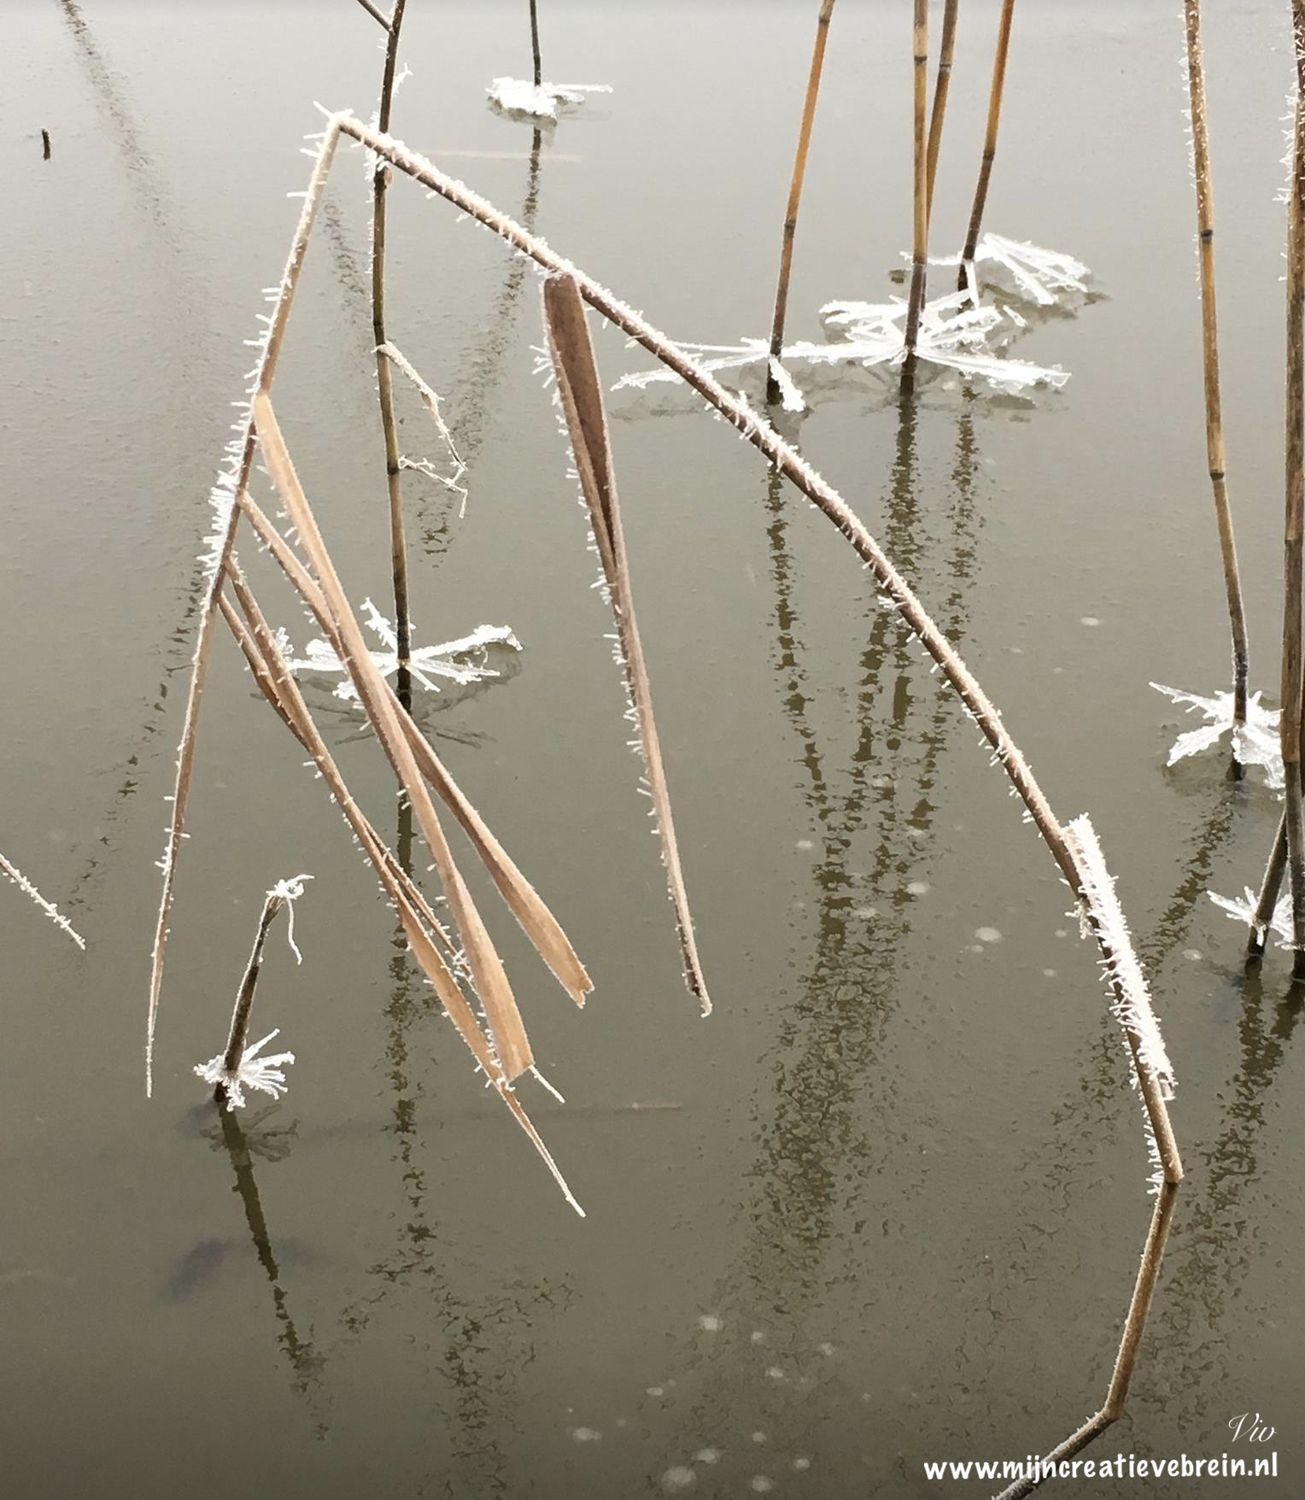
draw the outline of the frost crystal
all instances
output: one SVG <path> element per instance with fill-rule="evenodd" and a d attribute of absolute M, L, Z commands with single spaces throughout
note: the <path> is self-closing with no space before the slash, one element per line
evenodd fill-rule
<path fill-rule="evenodd" d="M 1065 300 L 1065 294 L 1087 294 L 1089 268 L 1069 255 L 986 232 L 979 241 L 972 266 L 983 269 L 985 281 L 996 283 L 1027 301 L 1047 308 Z M 931 265 L 944 267 L 960 265 L 961 255 L 930 260 Z"/>
<path fill-rule="evenodd" d="M 546 82 L 536 85 L 529 81 L 507 77 L 497 77 L 486 91 L 491 103 L 509 113 L 556 121 L 558 105 L 582 105 L 589 93 L 611 93 L 611 86 L 600 84 L 572 84 L 560 85 Z"/>
<path fill-rule="evenodd" d="M 1226 734 L 1231 734 L 1234 754 L 1241 765 L 1259 765 L 1265 769 L 1269 786 L 1280 790 L 1285 784 L 1279 731 L 1280 711 L 1263 708 L 1259 691 L 1248 698 L 1246 724 L 1239 729 L 1233 726 L 1233 693 L 1221 692 L 1210 698 L 1181 691 L 1152 681 L 1151 686 L 1177 703 L 1200 709 L 1210 723 L 1179 735 L 1169 754 L 1168 765 L 1212 747 Z"/>
<path fill-rule="evenodd" d="M 266 1093 L 275 1098 L 286 1092 L 284 1065 L 295 1063 L 294 1053 L 285 1052 L 263 1057 L 257 1055 L 264 1046 L 279 1034 L 279 1028 L 245 1050 L 236 1071 L 228 1072 L 224 1065 L 223 1054 L 195 1067 L 194 1072 L 208 1083 L 225 1086 L 228 1110 L 245 1107 L 246 1099 L 243 1091 L 246 1087 Z"/>
<path fill-rule="evenodd" d="M 496 644 L 519 652 L 523 647 L 509 628 L 482 624 L 467 636 L 411 651 L 410 668 L 413 678 L 430 691 L 441 691 L 432 677 L 444 677 L 462 685 L 502 675 L 488 663 L 488 648 Z M 356 689 L 346 667 L 328 641 L 319 638 L 308 643 L 303 658 L 287 657 L 291 669 L 343 675 L 343 679 L 335 690 L 335 696 L 349 701 L 357 697 Z M 381 673 L 387 677 L 396 674 L 399 666 L 397 637 L 393 627 L 368 598 L 362 605 L 366 623 L 381 640 L 385 649 L 369 653 Z"/>
<path fill-rule="evenodd" d="M 1257 939 L 1263 941 L 1265 928 L 1256 918 L 1258 899 L 1250 887 L 1245 887 L 1243 899 L 1227 898 L 1213 892 L 1207 892 L 1211 900 L 1232 918 L 1244 923 L 1254 929 Z M 1284 893 L 1277 902 L 1269 924 L 1279 939 L 1280 945 L 1289 948 L 1294 947 L 1294 935 L 1292 929 L 1291 897 L 1289 893 Z"/>

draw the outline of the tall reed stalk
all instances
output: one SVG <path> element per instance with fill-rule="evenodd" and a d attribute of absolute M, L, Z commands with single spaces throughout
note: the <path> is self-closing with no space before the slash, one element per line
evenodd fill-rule
<path fill-rule="evenodd" d="M 995 158 L 1014 5 L 1014 0 L 1003 0 L 994 60 L 983 154 L 958 274 L 958 291 L 967 288 L 969 273 L 977 248 L 992 168 Z"/>
<path fill-rule="evenodd" d="M 1248 681 L 1248 643 L 1232 516 L 1226 481 L 1226 459 L 1221 400 L 1214 267 L 1214 222 L 1207 108 L 1204 79 L 1200 0 L 1184 0 L 1188 75 L 1197 206 L 1201 290 L 1206 438 L 1208 469 L 1213 492 L 1231 632 L 1233 667 L 1234 726 L 1242 726 L 1246 720 Z M 1236 728 L 1233 737 L 1233 774 L 1239 773 Z"/>
<path fill-rule="evenodd" d="M 928 0 L 914 0 L 913 37 L 913 228 L 912 273 L 905 330 L 905 352 L 902 367 L 901 387 L 904 395 L 913 389 L 916 368 L 916 346 L 926 287 L 929 210 L 929 182 L 926 122 L 928 99 Z"/>
<path fill-rule="evenodd" d="M 398 665 L 396 689 L 405 707 L 411 707 L 411 632 L 405 534 L 401 489 L 401 463 L 394 410 L 391 369 L 383 350 L 388 342 L 385 323 L 386 199 L 390 175 L 388 167 L 379 159 L 374 166 L 372 187 L 373 205 L 371 275 L 372 325 L 378 395 L 383 433 L 390 523 L 391 555 Z M 396 0 L 386 29 L 388 33 L 378 115 L 378 129 L 389 132 L 399 42 L 406 0 Z"/>
<path fill-rule="evenodd" d="M 537 12 L 537 0 L 529 0 L 529 8 L 533 65 L 533 84 L 538 89 L 542 84 L 542 69 Z"/>
<path fill-rule="evenodd" d="M 1287 255 L 1284 584 L 1280 730 L 1285 786 L 1286 863 L 1290 886 L 1294 956 L 1293 978 L 1305 980 L 1305 816 L 1303 812 L 1301 771 L 1303 679 L 1302 646 L 1302 590 L 1305 548 L 1305 0 L 1292 0 L 1292 14 L 1297 74 L 1297 84 L 1288 204 Z"/>
<path fill-rule="evenodd" d="M 939 57 L 928 136 L 926 211 L 931 221 L 933 196 L 952 68 L 959 7 L 959 0 L 946 0 L 941 31 Z"/>
<path fill-rule="evenodd" d="M 779 275 L 773 315 L 769 356 L 772 364 L 781 361 L 795 235 L 808 153 L 827 41 L 829 25 L 835 0 L 821 0 L 809 73 L 783 226 Z M 771 405 L 781 399 L 780 387 L 774 371 L 768 367 L 766 399 Z"/>

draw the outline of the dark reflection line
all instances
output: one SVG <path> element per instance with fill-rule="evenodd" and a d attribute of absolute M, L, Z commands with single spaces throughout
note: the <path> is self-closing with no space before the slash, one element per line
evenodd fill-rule
<path fill-rule="evenodd" d="M 318 1401 L 325 1360 L 310 1341 L 300 1335 L 290 1313 L 253 1169 L 251 1146 L 233 1110 L 218 1107 L 222 1139 L 236 1176 L 236 1191 L 240 1197 L 258 1260 L 271 1284 L 275 1316 L 278 1324 L 277 1340 L 292 1369 L 294 1389 L 306 1398 L 314 1415 L 315 1428 L 319 1438 L 324 1436 L 330 1424 Z"/>
<path fill-rule="evenodd" d="M 798 743 L 802 794 L 820 831 L 822 850 L 813 874 L 819 891 L 815 947 L 799 993 L 780 1020 L 766 1087 L 774 1099 L 757 1101 L 759 1152 L 750 1177 L 755 1186 L 748 1243 L 722 1280 L 717 1302 L 725 1316 L 706 1353 L 687 1353 L 689 1363 L 707 1362 L 712 1383 L 695 1402 L 683 1429 L 699 1442 L 751 1420 L 792 1423 L 792 1392 L 815 1383 L 821 1356 L 794 1346 L 803 1312 L 818 1307 L 837 1277 L 822 1269 L 841 1214 L 857 1239 L 876 1235 L 874 1202 L 866 1187 L 874 1179 L 881 1138 L 859 1123 L 857 1101 L 867 1088 L 876 1089 L 882 1119 L 890 1116 L 896 1085 L 876 1064 L 902 982 L 902 961 L 913 926 L 908 880 L 927 866 L 933 831 L 933 794 L 943 750 L 959 725 L 954 706 L 940 684 L 930 697 L 911 693 L 918 665 L 912 642 L 893 612 L 871 605 L 856 701 L 857 737 L 840 793 L 834 794 L 808 710 L 813 698 L 805 671 L 782 486 L 773 475 L 767 486 L 768 538 L 776 600 L 774 661 L 781 706 Z M 975 542 L 973 425 L 967 408 L 959 415 L 950 552 L 941 571 L 951 581 L 942 619 L 950 640 L 962 638 L 968 619 Z M 884 544 L 912 579 L 923 563 L 917 476 L 917 410 L 905 402 L 899 408 Z M 867 876 L 850 872 L 853 844 L 873 806 L 878 844 Z M 790 1344 L 754 1346 L 750 1330 L 783 1323 Z M 785 1362 L 787 1380 L 779 1386 L 761 1371 L 776 1356 Z M 874 915 L 852 909 L 873 896 L 880 903 Z"/>

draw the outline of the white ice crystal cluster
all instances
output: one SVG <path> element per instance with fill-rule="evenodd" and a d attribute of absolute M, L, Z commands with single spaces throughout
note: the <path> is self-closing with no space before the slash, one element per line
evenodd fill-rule
<path fill-rule="evenodd" d="M 538 86 L 531 81 L 507 77 L 497 77 L 486 91 L 491 103 L 506 112 L 540 120 L 556 121 L 558 117 L 558 105 L 578 106 L 583 104 L 590 93 L 612 93 L 611 86 L 602 84 L 556 84 L 542 81 Z"/>
<path fill-rule="evenodd" d="M 1233 720 L 1233 694 L 1225 690 L 1207 698 L 1154 682 L 1149 685 L 1176 703 L 1187 705 L 1189 711 L 1198 708 L 1209 722 L 1179 735 L 1169 754 L 1167 764 L 1171 766 L 1181 760 L 1212 747 L 1228 734 L 1237 760 L 1243 766 L 1257 765 L 1265 770 L 1268 786 L 1280 791 L 1285 785 L 1279 730 L 1280 712 L 1262 707 L 1260 692 L 1253 693 L 1248 699 L 1246 724 L 1235 727 Z"/>

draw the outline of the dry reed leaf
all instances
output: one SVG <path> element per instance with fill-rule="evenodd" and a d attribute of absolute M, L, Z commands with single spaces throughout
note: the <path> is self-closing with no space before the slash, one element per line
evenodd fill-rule
<path fill-rule="evenodd" d="M 556 978 L 576 1004 L 581 1006 L 594 986 L 558 920 L 493 835 L 481 816 L 463 793 L 387 682 L 386 687 L 423 776 L 460 824 L 517 921 Z M 239 500 L 259 537 L 264 541 L 328 636 L 337 654 L 343 653 L 340 637 L 321 591 L 270 520 L 245 491 Z"/>
<path fill-rule="evenodd" d="M 653 713 L 650 686 L 634 612 L 631 582 L 623 537 L 602 393 L 580 293 L 575 278 L 565 273 L 548 277 L 544 287 L 545 321 L 562 404 L 617 629 L 620 655 L 633 708 L 677 926 L 687 985 L 701 1003 L 703 1015 L 710 1013 L 711 1004 L 699 961 L 677 845 L 668 790 Z"/>
<path fill-rule="evenodd" d="M 525 1029 L 499 956 L 452 856 L 386 683 L 370 655 L 295 472 L 267 395 L 261 391 L 254 400 L 255 425 L 268 471 L 297 532 L 326 603 L 362 704 L 409 800 L 433 858 L 465 951 L 477 994 L 483 1006 L 504 1073 L 510 1082 L 533 1066 L 533 1057 Z"/>

